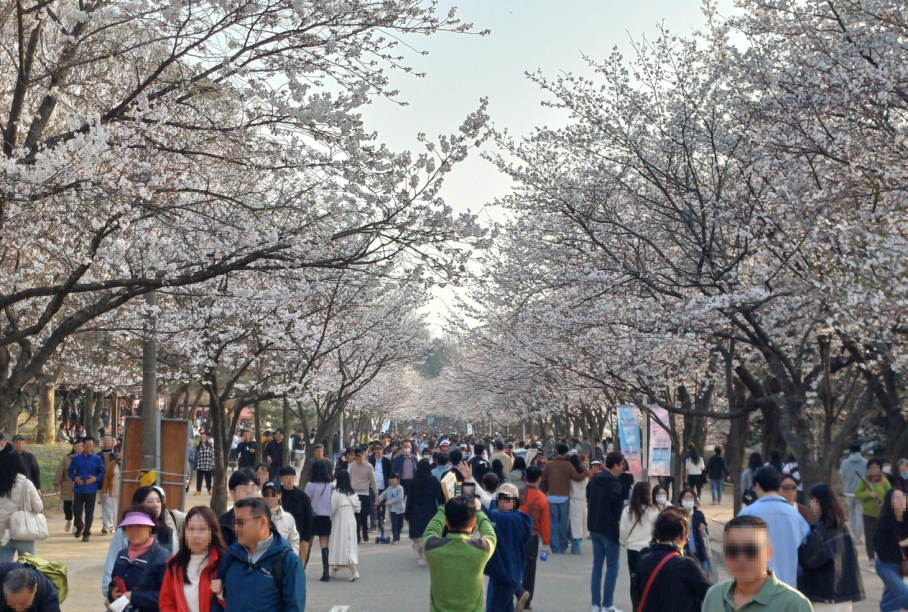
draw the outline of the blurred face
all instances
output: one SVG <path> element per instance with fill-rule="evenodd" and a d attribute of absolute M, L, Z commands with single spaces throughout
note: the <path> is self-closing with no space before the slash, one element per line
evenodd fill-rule
<path fill-rule="evenodd" d="M 257 485 L 253 483 L 244 485 L 240 485 L 230 492 L 232 499 L 236 502 L 249 497 L 256 497 L 259 493 L 259 489 Z"/>
<path fill-rule="evenodd" d="M 355 456 L 355 462 L 360 465 L 364 465 L 366 458 L 364 454 L 360 454 L 362 455 Z"/>
<path fill-rule="evenodd" d="M 792 478 L 784 478 L 780 488 L 780 493 L 790 504 L 794 505 L 795 503 L 797 491 L 797 486 Z"/>
<path fill-rule="evenodd" d="M 152 527 L 145 525 L 130 525 L 123 528 L 130 545 L 135 546 L 139 546 L 147 542 L 152 533 Z"/>
<path fill-rule="evenodd" d="M 211 542 L 211 532 L 206 520 L 199 514 L 195 515 L 187 522 L 185 530 L 185 536 L 188 547 L 193 554 L 203 554 L 209 550 Z"/>
<path fill-rule="evenodd" d="M 106 435 L 102 438 L 102 448 L 105 450 L 110 450 L 113 446 L 113 441 L 111 437 L 112 436 Z"/>
<path fill-rule="evenodd" d="M 405 455 L 409 455 L 411 452 L 411 445 L 409 442 L 405 442 L 402 447 L 402 451 Z"/>
<path fill-rule="evenodd" d="M 245 442 L 249 442 L 250 440 L 250 432 L 246 431 L 243 434 L 243 441 Z"/>
<path fill-rule="evenodd" d="M 376 460 L 380 460 L 383 456 L 383 448 L 380 446 L 376 445 L 373 449 L 374 457 L 375 455 Z"/>
<path fill-rule="evenodd" d="M 283 438 L 283 434 L 279 432 L 278 432 L 273 435 L 275 441 L 279 443 L 282 442 Z"/>
<path fill-rule="evenodd" d="M 161 514 L 162 506 L 162 501 L 157 491 L 152 491 L 148 495 L 143 503 L 143 506 L 150 511 L 153 517 L 157 518 Z"/>
<path fill-rule="evenodd" d="M 903 492 L 899 490 L 894 490 L 892 497 L 892 504 L 893 510 L 899 513 L 904 512 L 908 506 L 908 499 Z"/>
<path fill-rule="evenodd" d="M 4 598 L 8 607 L 16 612 L 25 612 L 32 607 L 32 606 L 37 589 L 37 585 L 34 590 L 30 590 L 27 588 L 23 588 L 19 593 L 13 593 L 4 591 Z"/>
<path fill-rule="evenodd" d="M 90 439 L 83 441 L 83 451 L 85 455 L 89 455 L 93 454 L 94 446 L 94 441 Z"/>
<path fill-rule="evenodd" d="M 15 441 L 14 440 L 13 444 L 15 451 L 20 453 L 26 450 L 26 443 L 24 439 L 20 439 Z"/>
<path fill-rule="evenodd" d="M 288 475 L 281 476 L 280 479 L 282 486 L 287 489 L 291 489 L 295 487 L 295 476 L 290 474 L 286 474 Z"/>
<path fill-rule="evenodd" d="M 74 444 L 72 448 L 75 454 L 79 454 L 83 452 L 83 444 L 81 442 Z"/>
<path fill-rule="evenodd" d="M 252 549 L 262 540 L 267 538 L 267 536 L 262 537 L 262 531 L 267 532 L 268 526 L 268 520 L 264 517 L 252 518 L 250 508 L 238 508 L 235 513 L 234 524 L 237 540 L 240 544 L 248 549 Z"/>
<path fill-rule="evenodd" d="M 270 474 L 269 470 L 263 467 L 256 468 L 256 476 L 260 486 L 264 485 L 269 480 Z"/>
<path fill-rule="evenodd" d="M 689 512 L 695 507 L 696 503 L 696 498 L 693 493 L 687 492 L 681 499 L 681 503 L 684 510 Z"/>
<path fill-rule="evenodd" d="M 280 495 L 273 490 L 269 488 L 263 493 L 263 497 L 266 502 L 271 510 L 274 511 L 278 507 L 280 500 Z"/>
<path fill-rule="evenodd" d="M 324 447 L 314 448 L 314 457 L 317 459 L 322 459 L 324 456 Z"/>
<path fill-rule="evenodd" d="M 821 515 L 821 507 L 819 503 L 815 497 L 811 497 L 809 504 L 809 508 L 813 516 L 819 518 Z"/>
<path fill-rule="evenodd" d="M 602 468 L 601 464 L 594 464 L 596 465 L 591 465 L 590 468 L 591 473 L 595 474 L 601 472 Z"/>
<path fill-rule="evenodd" d="M 748 582 L 757 581 L 765 575 L 767 565 L 772 555 L 772 548 L 768 542 L 766 530 L 750 527 L 740 527 L 732 529 L 725 533 L 725 541 L 724 546 L 726 563 L 729 573 L 737 580 Z"/>
<path fill-rule="evenodd" d="M 200 438 L 202 444 L 207 444 L 208 442 L 208 436 L 205 434 L 201 434 Z"/>
<path fill-rule="evenodd" d="M 899 473 L 904 476 L 908 476 L 908 464 L 903 463 L 898 466 L 899 468 Z"/>
<path fill-rule="evenodd" d="M 868 466 L 867 472 L 870 477 L 877 479 L 880 477 L 881 471 L 880 466 L 875 463 L 872 465 Z M 18 447 L 17 450 L 18 452 Z"/>

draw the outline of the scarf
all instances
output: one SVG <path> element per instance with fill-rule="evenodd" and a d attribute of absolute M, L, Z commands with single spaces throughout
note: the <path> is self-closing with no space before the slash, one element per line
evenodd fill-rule
<path fill-rule="evenodd" d="M 138 546 L 129 545 L 127 553 L 130 561 L 135 561 L 139 557 L 149 551 L 152 547 L 155 541 L 153 534 L 146 541 L 146 542 Z"/>

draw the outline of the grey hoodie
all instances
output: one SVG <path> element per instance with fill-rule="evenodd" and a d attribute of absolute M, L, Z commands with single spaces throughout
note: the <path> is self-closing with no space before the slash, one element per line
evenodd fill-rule
<path fill-rule="evenodd" d="M 867 473 L 867 461 L 858 453 L 852 453 L 842 463 L 840 469 L 845 488 L 845 493 L 849 494 L 853 494 L 861 478 L 865 477 Z"/>

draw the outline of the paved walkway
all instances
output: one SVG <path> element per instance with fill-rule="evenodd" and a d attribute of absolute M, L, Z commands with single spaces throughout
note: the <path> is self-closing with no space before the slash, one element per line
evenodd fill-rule
<path fill-rule="evenodd" d="M 398 545 L 378 545 L 370 541 L 359 546 L 360 580 L 349 584 L 342 571 L 337 579 L 327 583 L 318 582 L 322 569 L 317 556 L 313 555 L 306 572 L 307 584 L 307 612 L 427 612 L 429 608 L 429 569 L 418 566 L 416 555 L 405 541 Z M 104 612 L 101 593 L 101 576 L 111 536 L 92 535 L 90 543 L 84 543 L 63 532 L 65 522 L 61 516 L 49 516 L 48 521 L 52 536 L 37 545 L 37 555 L 65 563 L 69 572 L 69 596 L 62 606 L 62 612 Z M 547 562 L 538 564 L 537 594 L 532 607 L 535 612 L 587 611 L 591 606 L 590 585 L 592 546 L 590 541 L 583 541 L 581 555 L 550 555 Z M 615 605 L 626 612 L 630 612 L 629 579 L 626 566 L 626 557 L 622 555 Z M 203 494 L 199 497 L 189 497 L 187 507 L 209 503 L 209 497 Z M 94 531 L 100 533 L 100 507 L 96 513 Z"/>

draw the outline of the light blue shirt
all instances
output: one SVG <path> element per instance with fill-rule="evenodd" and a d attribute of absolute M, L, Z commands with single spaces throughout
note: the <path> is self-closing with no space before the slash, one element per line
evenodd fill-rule
<path fill-rule="evenodd" d="M 569 500 L 569 496 L 548 495 L 547 498 L 550 503 L 563 503 Z"/>
<path fill-rule="evenodd" d="M 756 516 L 766 521 L 768 528 L 768 536 L 773 549 L 772 558 L 767 565 L 775 574 L 778 580 L 796 588 L 798 563 L 798 548 L 810 531 L 809 525 L 795 508 L 779 495 L 769 495 L 761 498 L 749 506 L 741 510 L 740 515 Z"/>
<path fill-rule="evenodd" d="M 443 475 L 452 469 L 452 467 L 450 463 L 440 466 L 439 466 L 432 470 L 431 472 L 433 476 L 440 481 Z"/>

